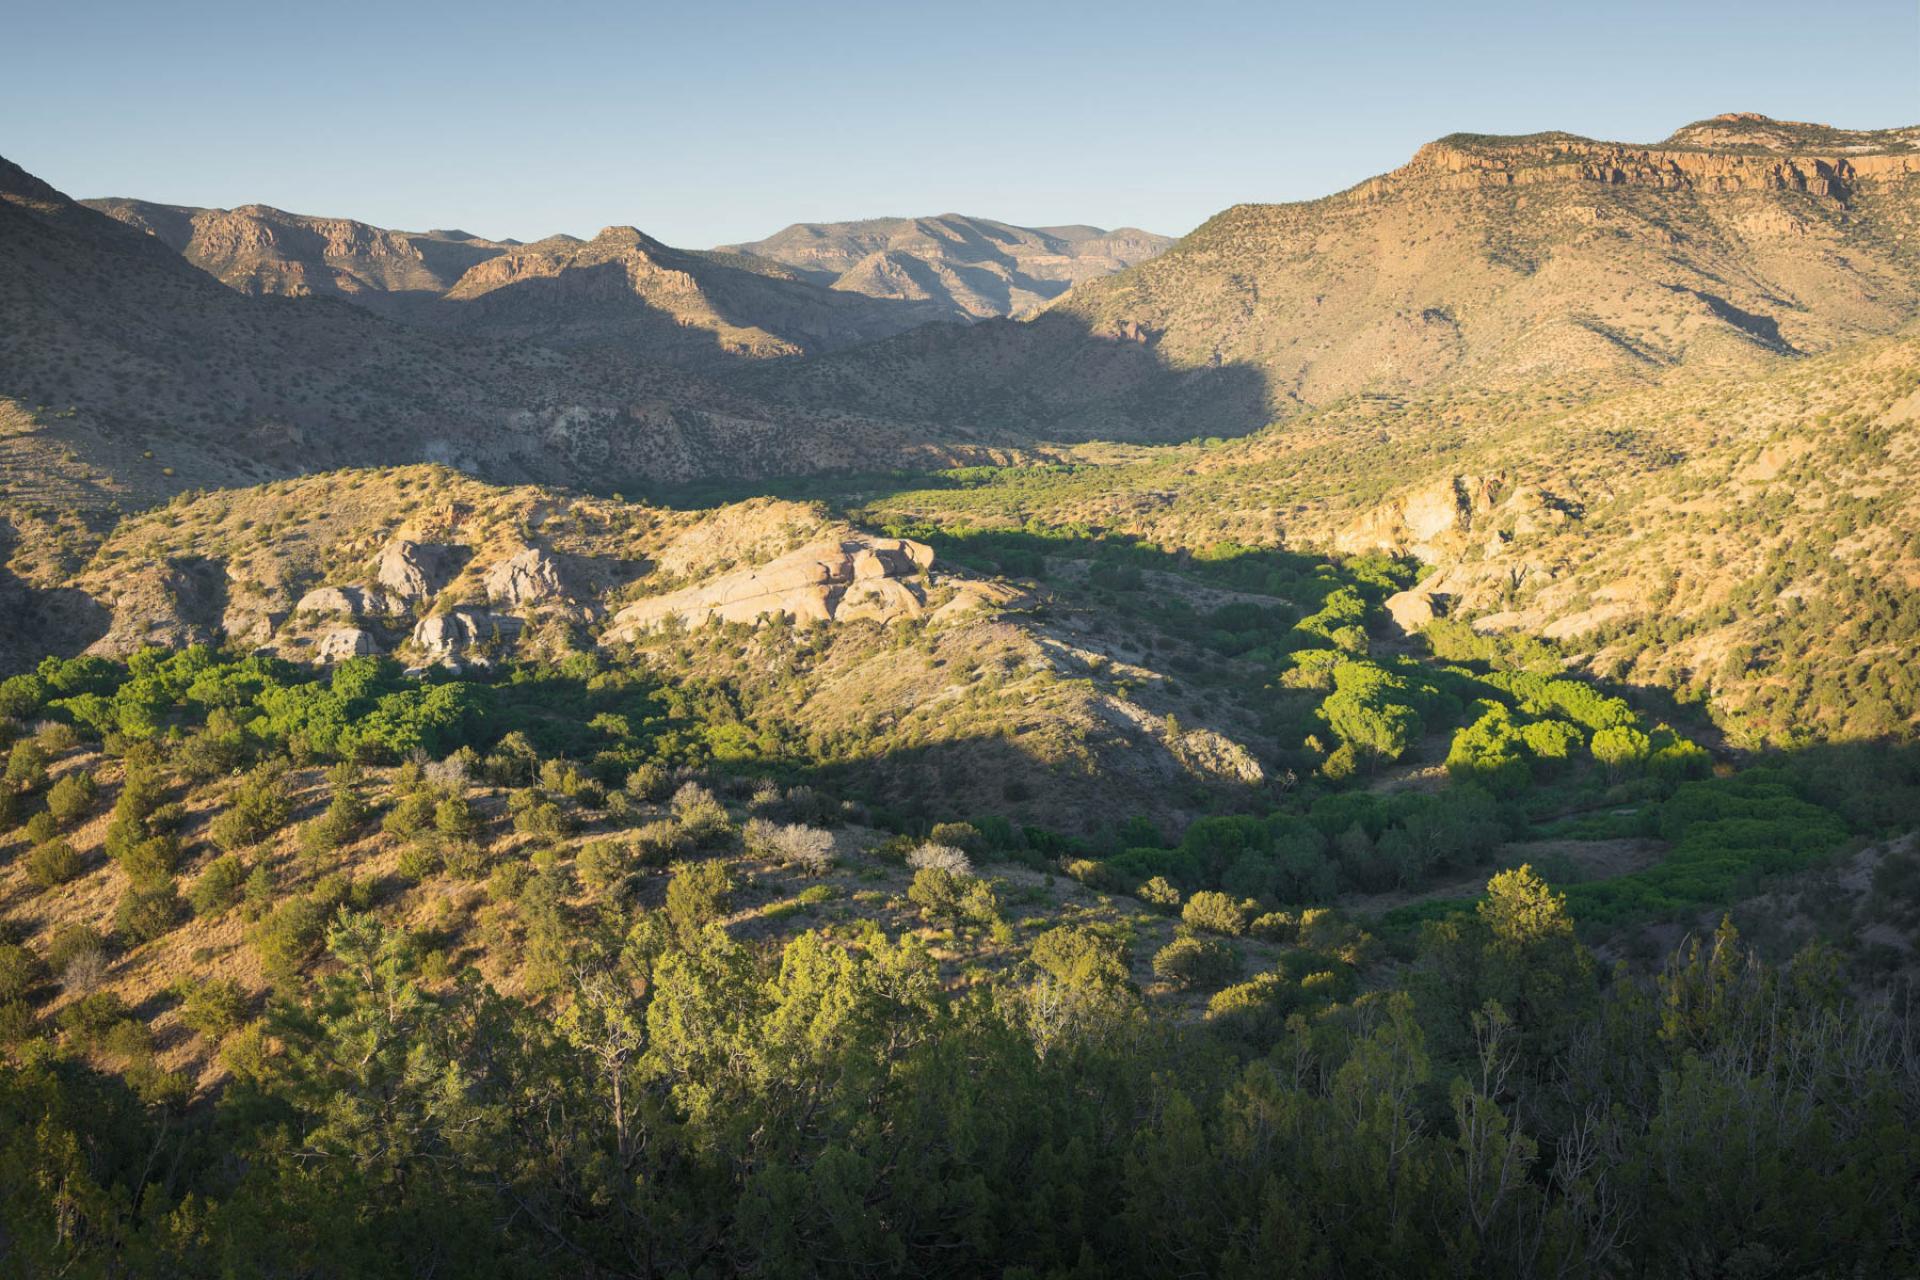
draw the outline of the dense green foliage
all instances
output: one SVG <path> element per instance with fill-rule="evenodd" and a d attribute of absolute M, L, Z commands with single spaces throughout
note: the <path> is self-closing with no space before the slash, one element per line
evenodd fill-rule
<path fill-rule="evenodd" d="M 1434 927 L 1408 992 L 1368 994 L 1267 1021 L 1251 1015 L 1286 999 L 1284 979 L 1223 993 L 1207 1026 L 1180 1029 L 1144 1016 L 1106 942 L 1061 930 L 991 993 L 943 997 L 927 954 L 911 942 L 803 934 L 779 949 L 753 949 L 699 924 L 697 908 L 606 917 L 572 943 L 558 1019 L 465 977 L 428 984 L 409 938 L 345 907 L 324 918 L 320 977 L 292 985 L 261 1026 L 284 1051 L 266 1052 L 230 988 L 186 990 L 186 1019 L 203 1034 L 227 1033 L 235 1080 L 215 1107 L 188 1113 L 40 1047 L 0 1071 L 0 1237 L 13 1275 L 982 1275 L 1325 1275 L 1902 1274 L 1920 1264 L 1916 1070 L 1905 1023 L 1843 997 L 1828 955 L 1811 951 L 1780 971 L 1761 966 L 1728 932 L 1675 958 L 1658 980 L 1600 979 L 1556 897 L 1522 872 L 1496 881 L 1486 906 Z M 1163 957 L 1178 981 L 1212 985 L 1227 976 L 1204 942 Z M 87 1033 L 141 1055 L 104 1007 Z"/>

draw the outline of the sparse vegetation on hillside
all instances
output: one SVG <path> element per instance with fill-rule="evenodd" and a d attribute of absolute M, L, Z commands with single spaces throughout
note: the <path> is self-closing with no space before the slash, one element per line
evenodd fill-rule
<path fill-rule="evenodd" d="M 1454 135 L 1407 168 L 1307 204 L 1223 212 L 1163 257 L 1072 292 L 1032 322 L 930 327 L 817 359 L 929 308 L 1011 310 L 1048 292 L 998 264 L 1134 253 L 1088 229 L 922 220 L 906 235 L 1003 236 L 906 262 L 900 227 L 798 228 L 840 263 L 678 253 L 625 228 L 530 246 L 300 217 L 120 203 L 104 218 L 0 161 L 0 1272 L 29 1276 L 1876 1276 L 1920 1273 L 1920 1058 L 1907 990 L 1920 971 L 1920 132 L 1856 133 L 1745 116 L 1703 120 L 1658 146 Z M 182 246 L 246 292 L 391 291 L 383 319 L 332 299 L 240 296 L 173 255 Z M 700 381 L 648 359 L 762 367 Z"/>

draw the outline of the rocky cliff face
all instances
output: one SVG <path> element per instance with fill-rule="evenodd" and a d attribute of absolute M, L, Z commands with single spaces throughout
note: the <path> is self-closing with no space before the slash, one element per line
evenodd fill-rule
<path fill-rule="evenodd" d="M 1184 435 L 1240 434 L 1356 394 L 1408 395 L 1451 384 L 1537 395 L 1544 384 L 1571 394 L 1661 380 L 1682 365 L 1754 369 L 1902 330 L 1920 310 L 1920 153 L 1913 129 L 1867 134 L 1736 120 L 1648 147 L 1548 134 L 1519 138 L 1448 137 L 1425 147 L 1403 168 L 1338 195 L 1293 204 L 1243 204 L 1221 213 L 1155 259 L 1075 288 L 1031 323 L 1003 333 L 925 331 L 837 358 L 816 377 L 804 368 L 787 393 L 822 402 L 830 395 L 914 420 L 1005 421 L 1022 416 L 1085 428 L 1097 438 L 1131 437 L 1137 424 L 1178 424 Z M 1737 145 L 1710 146 L 1724 129 L 1742 137 Z"/>
<path fill-rule="evenodd" d="M 1512 138 L 1454 135 L 1423 146 L 1406 167 L 1356 187 L 1348 196 L 1359 201 L 1390 199 L 1409 187 L 1441 188 L 1520 187 L 1572 182 L 1725 193 L 1748 191 L 1804 193 L 1845 202 L 1862 183 L 1896 180 L 1920 173 L 1920 129 L 1850 131 L 1777 122 L 1749 114 L 1733 114 L 1684 128 L 1662 144 L 1640 146 L 1598 141 L 1561 133 Z"/>
<path fill-rule="evenodd" d="M 915 541 L 845 534 L 813 542 L 776 558 L 667 594 L 638 601 L 616 613 L 601 642 L 619 644 L 662 624 L 699 627 L 710 621 L 751 622 L 783 614 L 800 623 L 870 621 L 886 624 L 930 615 L 942 621 L 1010 600 L 1010 594 L 992 584 L 934 577 L 932 549 Z"/>

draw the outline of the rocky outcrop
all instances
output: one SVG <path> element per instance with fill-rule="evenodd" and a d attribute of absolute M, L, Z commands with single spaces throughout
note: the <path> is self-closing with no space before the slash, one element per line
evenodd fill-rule
<path fill-rule="evenodd" d="M 407 539 L 396 539 L 383 549 L 376 564 L 376 582 L 388 593 L 410 604 L 417 604 L 431 599 L 457 571 L 460 557 L 454 548 L 432 544 L 423 544 Z"/>
<path fill-rule="evenodd" d="M 765 240 L 728 248 L 797 268 L 837 290 L 928 306 L 927 318 L 979 318 L 1029 315 L 1077 283 L 1112 273 L 1160 254 L 1174 241 L 1133 227 L 1109 231 L 1089 226 L 1029 228 L 960 215 L 919 218 L 873 219 L 852 223 L 796 224 Z"/>
<path fill-rule="evenodd" d="M 631 604 L 617 613 L 603 640 L 618 643 L 672 619 L 693 628 L 715 618 L 731 622 L 748 622 L 783 613 L 800 622 L 870 620 L 885 623 L 923 616 L 933 552 L 922 543 L 855 534 L 809 544 L 761 565 L 723 575 L 706 583 Z"/>
<path fill-rule="evenodd" d="M 1335 550 L 1347 555 L 1379 551 L 1395 555 L 1412 555 L 1434 564 L 1457 558 L 1478 541 L 1488 554 L 1498 553 L 1515 542 L 1541 536 L 1580 518 L 1581 504 L 1529 481 L 1509 488 L 1504 476 L 1451 475 L 1428 481 L 1366 512 L 1334 537 Z"/>
<path fill-rule="evenodd" d="M 1411 186 L 1445 189 L 1529 186 L 1569 182 L 1715 192 L 1790 191 L 1846 202 L 1862 182 L 1893 180 L 1920 173 L 1920 130 L 1855 131 L 1774 121 L 1748 113 L 1735 113 L 1684 128 L 1662 144 L 1646 146 L 1597 141 L 1562 132 L 1516 137 L 1449 136 L 1423 146 L 1406 166 L 1356 187 L 1349 196 L 1362 202 L 1388 199 Z"/>
<path fill-rule="evenodd" d="M 326 586 L 309 591 L 296 602 L 293 612 L 297 615 L 341 616 L 355 619 L 394 615 L 405 611 L 406 601 L 383 592 L 356 586 Z"/>
<path fill-rule="evenodd" d="M 343 627 L 330 630 L 320 636 L 314 647 L 314 659 L 321 663 L 335 663 L 356 657 L 378 655 L 384 651 L 377 637 L 369 631 L 355 627 Z"/>
<path fill-rule="evenodd" d="M 542 604 L 565 599 L 571 594 L 559 564 L 551 554 L 542 548 L 526 547 L 508 559 L 490 566 L 483 576 L 483 583 L 491 602 L 508 609 Z"/>
<path fill-rule="evenodd" d="M 508 614 L 495 613 L 485 608 L 464 606 L 423 618 L 412 631 L 411 641 L 425 664 L 484 665 L 502 654 L 518 637 L 525 625 L 523 620 Z"/>
<path fill-rule="evenodd" d="M 1417 634 L 1444 612 L 1443 600 L 1430 591 L 1417 588 L 1390 595 L 1384 602 L 1384 607 L 1396 628 L 1404 635 Z"/>
<path fill-rule="evenodd" d="M 1231 783 L 1247 786 L 1258 786 L 1266 780 L 1265 771 L 1257 759 L 1244 746 L 1210 729 L 1189 729 L 1168 740 L 1168 750 L 1189 773 L 1208 781 Z"/>
<path fill-rule="evenodd" d="M 91 207 L 151 235 L 233 289 L 246 294 L 335 295 L 368 302 L 370 295 L 443 292 L 472 265 L 506 251 L 509 246 L 449 233 L 412 234 L 387 230 L 349 219 L 301 215 L 258 204 L 222 209 L 161 205 L 135 199 L 113 198 L 83 202 Z"/>
<path fill-rule="evenodd" d="M 1393 554 L 1410 554 L 1433 560 L 1453 549 L 1453 544 L 1467 533 L 1475 519 L 1493 509 L 1502 481 L 1501 477 L 1454 475 L 1434 480 L 1413 489 L 1369 512 L 1335 537 L 1335 549 L 1349 555 L 1381 550 Z"/>

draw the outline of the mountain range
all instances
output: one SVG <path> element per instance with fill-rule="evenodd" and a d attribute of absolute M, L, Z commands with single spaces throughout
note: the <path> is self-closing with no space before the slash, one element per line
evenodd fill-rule
<path fill-rule="evenodd" d="M 1388 174 L 1316 201 L 1230 208 L 1161 253 L 1158 237 L 1083 227 L 1028 229 L 959 216 L 798 225 L 764 241 L 707 252 L 675 250 L 627 226 L 524 244 L 444 231 L 405 233 L 251 206 L 226 212 L 115 200 L 76 204 L 11 165 L 1 173 L 0 305 L 21 321 L 0 338 L 0 409 L 16 575 L 32 596 L 71 575 L 122 511 L 183 490 L 246 485 L 333 467 L 443 462 L 489 480 L 627 489 L 817 473 L 869 473 L 973 463 L 1067 465 L 1078 478 L 1019 508 L 1019 517 L 1113 529 L 1189 548 L 1219 539 L 1417 555 L 1433 569 L 1425 604 L 1571 640 L 1590 637 L 1617 662 L 1682 537 L 1660 498 L 1643 498 L 1634 521 L 1600 519 L 1630 493 L 1657 494 L 1683 461 L 1715 477 L 1688 519 L 1735 532 L 1758 466 L 1885 484 L 1838 440 L 1797 428 L 1796 407 L 1828 402 L 1835 368 L 1870 388 L 1821 412 L 1905 439 L 1898 377 L 1920 309 L 1920 130 L 1853 131 L 1735 114 L 1687 126 L 1657 145 L 1612 144 L 1563 134 L 1443 137 Z M 1764 601 L 1743 599 L 1692 646 L 1667 646 L 1647 678 L 1726 680 L 1724 706 L 1752 705 L 1760 739 L 1782 733 L 1782 705 L 1756 697 L 1760 654 L 1789 643 Z M 1893 538 L 1839 578 L 1803 569 L 1804 589 L 1824 593 L 1913 576 L 1902 549 L 1915 516 L 1897 504 L 1882 513 Z M 1111 449 L 1204 437 L 1246 437 L 1219 449 L 1114 459 Z M 939 289 L 860 287 L 903 254 Z M 1605 549 L 1629 533 L 1655 550 L 1635 574 L 1617 570 L 1640 553 Z M 1004 315 L 1055 286 L 1064 289 L 1026 319 Z M 1514 541 L 1512 495 L 1527 495 L 1526 535 Z"/>
<path fill-rule="evenodd" d="M 1920 958 L 1920 127 L 1865 132 L 1733 113 L 1640 145 L 1553 134 L 1441 137 L 1394 171 L 1316 200 L 1230 207 L 1184 238 L 942 217 L 799 224 L 754 244 L 679 250 L 627 225 L 524 243 L 283 213 L 74 199 L 0 160 L 0 1217 L 0 1274 L 78 1276 L 1853 1276 L 1920 1274 L 1920 1032 L 1909 999 Z"/>
<path fill-rule="evenodd" d="M 1091 226 L 1023 227 L 983 218 L 946 214 L 927 218 L 886 218 L 834 223 L 798 223 L 760 241 L 727 246 L 728 250 L 787 265 L 816 283 L 872 297 L 935 303 L 942 318 L 1026 317 L 1077 285 L 1149 260 L 1175 243 L 1172 238 L 1128 227 L 1110 231 Z"/>
<path fill-rule="evenodd" d="M 899 419 L 1043 426 L 1060 435 L 1139 438 L 1238 433 L 1361 392 L 1399 394 L 1446 386 L 1552 386 L 1574 394 L 1658 378 L 1687 362 L 1757 369 L 1907 326 L 1920 303 L 1920 157 L 1914 130 L 1850 131 L 1731 115 L 1684 128 L 1662 143 L 1638 147 L 1554 133 L 1515 137 L 1451 136 L 1425 146 L 1406 166 L 1319 201 L 1234 206 L 1145 264 L 1079 286 L 1028 324 L 913 333 L 783 373 L 781 393 L 794 403 L 831 403 Z"/>

